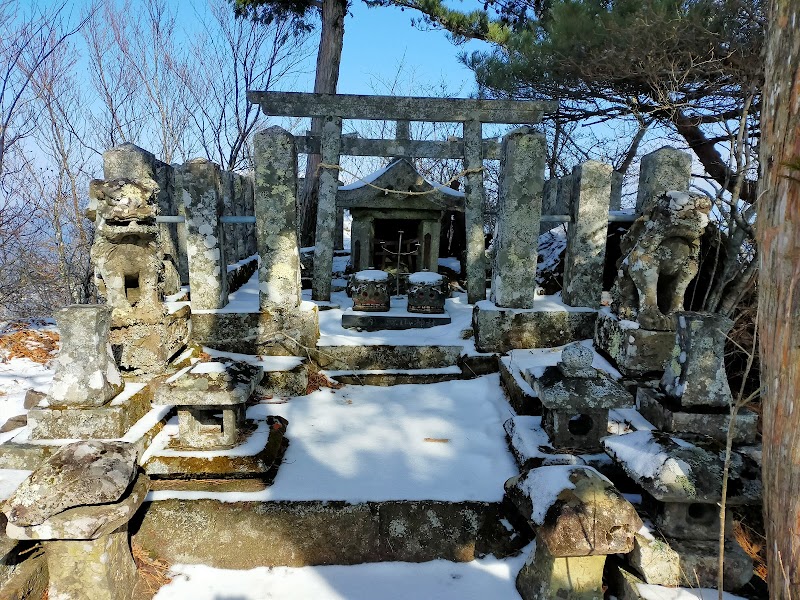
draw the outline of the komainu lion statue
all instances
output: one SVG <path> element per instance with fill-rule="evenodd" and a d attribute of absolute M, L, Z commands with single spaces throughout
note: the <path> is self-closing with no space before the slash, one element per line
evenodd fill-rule
<path fill-rule="evenodd" d="M 113 319 L 117 321 L 132 319 L 147 322 L 160 320 L 163 310 L 163 257 L 160 249 L 156 219 L 158 207 L 155 197 L 159 187 L 154 180 L 93 180 L 90 186 L 90 212 L 95 214 L 96 233 L 90 256 L 95 266 L 95 280 L 99 292 L 113 309 Z"/>
<path fill-rule="evenodd" d="M 612 310 L 623 319 L 637 320 L 642 328 L 654 330 L 674 330 L 671 314 L 682 309 L 686 289 L 697 273 L 701 237 L 708 223 L 711 201 L 704 196 L 672 191 L 658 196 L 632 225 L 620 242 L 621 256 L 617 264 L 618 274 L 612 293 Z"/>

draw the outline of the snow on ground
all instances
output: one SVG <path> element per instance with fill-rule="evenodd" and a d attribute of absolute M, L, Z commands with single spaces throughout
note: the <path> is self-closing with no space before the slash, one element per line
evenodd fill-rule
<path fill-rule="evenodd" d="M 502 499 L 504 482 L 518 471 L 506 444 L 503 423 L 511 414 L 496 374 L 465 381 L 454 381 L 424 385 L 402 385 L 389 387 L 347 386 L 338 390 L 323 389 L 304 397 L 294 397 L 282 404 L 262 404 L 248 409 L 250 418 L 280 415 L 289 421 L 287 434 L 290 444 L 273 486 L 258 492 L 236 493 L 184 491 L 151 492 L 149 499 L 175 498 L 214 498 L 225 501 L 268 500 L 341 500 L 353 503 L 390 500 L 482 501 L 497 502 Z"/>
<path fill-rule="evenodd" d="M 295 568 L 284 567 L 260 568 L 244 571 L 221 570 L 199 565 L 174 565 L 171 570 L 172 582 L 161 589 L 153 600 L 217 600 L 225 598 L 240 600 L 286 600 L 298 598 L 320 600 L 416 600 L 425 599 L 448 600 L 519 599 L 515 586 L 515 579 L 528 554 L 527 550 L 518 556 L 502 560 L 490 557 L 465 563 L 457 563 L 441 560 L 419 563 L 386 562 L 345 566 L 322 566 Z"/>
<path fill-rule="evenodd" d="M 638 584 L 638 590 L 642 600 L 718 600 L 718 591 L 714 589 L 700 588 L 696 589 L 678 588 L 670 588 L 647 584 Z M 745 600 L 741 597 L 725 592 L 723 594 L 723 600 Z"/>
<path fill-rule="evenodd" d="M 48 389 L 53 377 L 53 371 L 40 364 L 25 358 L 14 358 L 4 362 L 0 362 L 0 426 L 12 417 L 28 413 L 24 406 L 24 400 L 27 390 L 34 389 L 44 391 Z M 13 437 L 15 432 L 0 433 L 0 444 Z"/>

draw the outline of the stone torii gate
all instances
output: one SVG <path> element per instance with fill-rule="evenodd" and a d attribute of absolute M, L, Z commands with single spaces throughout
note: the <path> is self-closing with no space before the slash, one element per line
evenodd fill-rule
<path fill-rule="evenodd" d="M 379 96 L 314 94 L 308 93 L 248 91 L 248 102 L 259 105 L 266 116 L 317 117 L 324 119 L 321 135 L 299 138 L 299 151 L 305 153 L 320 153 L 324 165 L 339 165 L 340 155 L 393 157 L 399 155 L 419 158 L 463 159 L 467 182 L 465 193 L 465 217 L 467 237 L 466 275 L 469 303 L 485 300 L 485 239 L 483 227 L 484 191 L 482 167 L 484 159 L 499 156 L 499 143 L 482 139 L 482 124 L 528 125 L 539 123 L 544 113 L 555 110 L 556 103 L 522 101 Z M 321 168 L 318 201 L 312 298 L 318 301 L 330 301 L 334 238 L 330 233 L 336 226 L 336 196 L 338 188 L 338 174 L 334 167 Z M 343 119 L 397 121 L 398 140 L 345 138 L 341 136 Z M 454 141 L 419 141 L 407 139 L 409 121 L 458 122 L 463 123 L 463 139 Z"/>

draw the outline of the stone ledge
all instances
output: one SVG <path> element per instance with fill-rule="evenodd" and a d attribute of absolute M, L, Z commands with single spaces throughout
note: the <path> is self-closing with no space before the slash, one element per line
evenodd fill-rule
<path fill-rule="evenodd" d="M 399 330 L 429 328 L 441 325 L 447 325 L 452 322 L 448 314 L 440 315 L 432 314 L 428 315 L 418 314 L 397 315 L 387 314 L 373 314 L 353 312 L 349 313 L 345 312 L 342 316 L 342 327 L 346 329 L 354 329 L 367 331 L 390 330 Z"/>
<path fill-rule="evenodd" d="M 592 337 L 598 312 L 590 309 L 561 309 L 523 310 L 498 307 L 488 302 L 477 303 L 473 311 L 472 321 L 475 334 L 475 344 L 478 351 L 504 353 L 514 349 L 551 347 L 564 345 L 573 341 Z"/>
<path fill-rule="evenodd" d="M 652 331 L 627 325 L 638 325 L 628 321 L 620 321 L 617 316 L 602 310 L 598 315 L 594 335 L 594 342 L 597 349 L 610 358 L 620 372 L 626 376 L 638 376 L 654 372 L 662 373 L 671 355 L 675 342 L 675 333 L 670 331 Z"/>

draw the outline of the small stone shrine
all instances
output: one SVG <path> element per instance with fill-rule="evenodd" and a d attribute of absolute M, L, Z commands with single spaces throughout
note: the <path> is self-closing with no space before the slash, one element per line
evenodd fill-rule
<path fill-rule="evenodd" d="M 536 533 L 534 550 L 517 576 L 516 586 L 523 600 L 537 600 L 556 598 L 568 598 L 576 600 L 600 600 L 604 599 L 603 572 L 607 555 L 630 552 L 633 547 L 634 534 L 641 526 L 641 521 L 632 505 L 625 499 L 608 479 L 591 467 L 558 465 L 535 468 L 507 481 L 505 485 L 506 495 Z"/>
<path fill-rule="evenodd" d="M 533 381 L 533 388 L 537 393 L 543 407 L 543 426 L 555 448 L 571 448 L 589 451 L 601 448 L 600 438 L 608 434 L 608 413 L 610 408 L 625 408 L 633 405 L 633 396 L 605 373 L 592 367 L 593 353 L 592 349 L 576 342 L 566 346 L 562 351 L 561 360 L 556 367 L 548 367 L 541 376 Z"/>
<path fill-rule="evenodd" d="M 351 263 L 357 272 L 374 266 L 381 270 L 397 266 L 399 256 L 402 270 L 407 273 L 424 270 L 437 271 L 442 223 L 446 215 L 464 212 L 464 194 L 446 186 L 427 181 L 407 159 L 402 158 L 392 161 L 386 168 L 367 176 L 363 180 L 339 188 L 336 200 L 337 209 L 350 211 L 352 216 Z M 404 193 L 386 193 L 385 189 Z"/>
<path fill-rule="evenodd" d="M 149 478 L 138 470 L 137 454 L 132 445 L 121 442 L 82 441 L 65 445 L 26 479 L 2 507 L 8 519 L 7 536 L 19 540 L 40 540 L 44 547 L 49 573 L 49 598 L 108 600 L 129 600 L 133 594 L 137 570 L 131 554 L 128 530 L 128 524 L 144 501 L 149 488 Z"/>
<path fill-rule="evenodd" d="M 676 333 L 673 351 L 661 381 L 659 390 L 640 387 L 637 392 L 637 406 L 642 415 L 662 431 L 711 437 L 724 444 L 727 436 L 733 400 L 724 364 L 724 356 L 726 336 L 734 322 L 718 313 L 675 312 Z M 758 415 L 746 409 L 738 412 L 734 431 L 736 444 L 756 442 Z"/>
<path fill-rule="evenodd" d="M 350 279 L 350 291 L 353 301 L 353 310 L 367 312 L 384 312 L 389 311 L 391 294 L 389 287 L 389 275 L 385 271 L 374 269 L 355 272 Z"/>
<path fill-rule="evenodd" d="M 707 197 L 670 190 L 658 196 L 645 207 L 645 212 L 636 220 L 620 242 L 621 256 L 617 263 L 618 275 L 611 293 L 613 300 L 611 311 L 600 311 L 594 336 L 597 347 L 609 356 L 624 375 L 639 375 L 662 371 L 669 356 L 674 328 L 672 314 L 683 309 L 684 295 L 689 284 L 697 272 L 701 237 L 707 225 L 711 204 Z"/>

